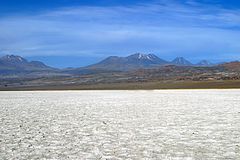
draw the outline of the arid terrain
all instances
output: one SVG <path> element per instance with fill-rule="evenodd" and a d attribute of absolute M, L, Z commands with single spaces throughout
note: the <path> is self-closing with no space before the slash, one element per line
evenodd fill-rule
<path fill-rule="evenodd" d="M 235 160 L 240 159 L 240 111 L 239 107 L 240 99 L 240 90 L 227 90 L 156 90 L 146 91 L 142 90 L 136 91 L 41 91 L 19 92 L 0 92 L 0 159 L 93 159 L 182 159 Z"/>
<path fill-rule="evenodd" d="M 203 63 L 193 64 L 183 58 L 178 58 L 172 62 L 165 61 L 152 54 L 141 54 L 137 53 L 126 57 L 120 57 L 112 56 L 105 59 L 96 64 L 79 68 L 58 69 L 47 66 L 41 62 L 35 61 L 29 61 L 19 56 L 9 55 L 5 56 L 0 59 L 0 90 L 70 90 L 105 89 L 182 89 L 223 88 L 240 88 L 240 62 L 232 62 L 220 64 Z"/>

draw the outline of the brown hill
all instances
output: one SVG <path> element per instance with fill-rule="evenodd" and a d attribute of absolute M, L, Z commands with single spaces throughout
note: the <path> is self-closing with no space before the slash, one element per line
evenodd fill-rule
<path fill-rule="evenodd" d="M 232 62 L 226 63 L 219 65 L 230 71 L 239 72 L 240 72 L 240 62 L 239 61 L 236 61 Z"/>

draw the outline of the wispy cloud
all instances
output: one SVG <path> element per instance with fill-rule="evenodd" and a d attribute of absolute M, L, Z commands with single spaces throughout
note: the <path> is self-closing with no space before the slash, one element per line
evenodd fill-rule
<path fill-rule="evenodd" d="M 215 6 L 211 6 L 193 1 L 186 1 L 182 4 L 175 1 L 157 1 L 150 4 L 140 4 L 133 6 L 112 6 L 106 7 L 94 6 L 83 6 L 67 8 L 62 8 L 31 16 L 2 17 L 0 20 L 0 45 L 1 53 L 9 52 L 22 55 L 70 55 L 93 56 L 105 56 L 114 54 L 123 55 L 136 52 L 153 52 L 158 54 L 163 57 L 169 58 L 178 55 L 195 57 L 197 59 L 208 57 L 213 58 L 218 57 L 226 58 L 226 54 L 236 57 L 240 52 L 240 10 L 230 10 Z"/>

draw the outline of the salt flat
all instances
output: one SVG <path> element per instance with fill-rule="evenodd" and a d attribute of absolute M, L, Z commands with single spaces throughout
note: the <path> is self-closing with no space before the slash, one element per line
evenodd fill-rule
<path fill-rule="evenodd" d="M 42 91 L 20 92 L 0 92 L 0 159 L 137 159 L 194 159 L 199 160 L 218 159 L 216 160 L 227 159 L 240 159 L 240 90 L 156 90 L 154 91 Z"/>

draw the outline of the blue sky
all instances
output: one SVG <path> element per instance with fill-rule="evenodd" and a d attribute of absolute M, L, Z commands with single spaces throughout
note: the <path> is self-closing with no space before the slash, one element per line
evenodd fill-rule
<path fill-rule="evenodd" d="M 113 55 L 124 56 L 138 52 L 149 53 L 153 53 L 167 60 L 171 60 L 178 56 L 182 56 L 194 62 L 204 59 L 208 59 L 214 62 L 240 60 L 240 1 L 232 0 L 127 0 L 57 0 L 0 0 L 0 55 L 11 54 L 15 54 L 20 55 L 32 60 L 41 60 L 50 65 L 57 67 L 75 67 L 87 65 L 98 61 L 108 56 Z"/>

